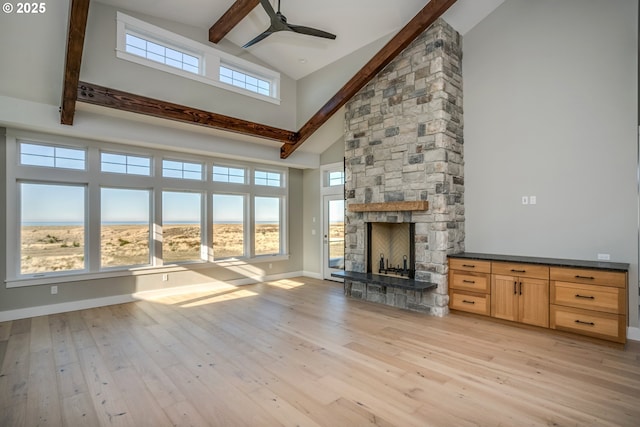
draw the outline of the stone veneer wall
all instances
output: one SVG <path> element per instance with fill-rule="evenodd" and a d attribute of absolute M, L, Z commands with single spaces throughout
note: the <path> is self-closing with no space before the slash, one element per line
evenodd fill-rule
<path fill-rule="evenodd" d="M 437 283 L 437 290 L 423 293 L 389 288 L 385 290 L 355 282 L 346 283 L 345 288 L 353 296 L 442 316 L 448 312 L 447 279 L 447 254 L 464 251 L 463 111 L 462 104 L 461 36 L 441 18 L 422 34 L 374 79 L 346 104 L 346 172 L 345 195 L 347 204 L 425 200 L 429 201 L 429 210 L 422 212 L 396 212 L 346 213 L 346 271 L 366 272 L 366 222 L 416 222 L 416 280 Z"/>

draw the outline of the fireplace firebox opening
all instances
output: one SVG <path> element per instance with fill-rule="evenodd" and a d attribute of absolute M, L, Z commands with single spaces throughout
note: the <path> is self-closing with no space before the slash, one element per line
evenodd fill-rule
<path fill-rule="evenodd" d="M 415 223 L 399 223 L 367 222 L 367 272 L 375 274 L 390 276 L 401 278 L 414 279 L 415 275 Z"/>

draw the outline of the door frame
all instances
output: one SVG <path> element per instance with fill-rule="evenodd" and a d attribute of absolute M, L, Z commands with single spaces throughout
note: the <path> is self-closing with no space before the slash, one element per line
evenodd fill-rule
<path fill-rule="evenodd" d="M 345 172 L 344 161 L 321 166 L 320 183 L 320 218 L 321 228 L 320 243 L 321 263 L 320 274 L 324 280 L 329 280 L 343 282 L 343 279 L 331 277 L 331 272 L 340 270 L 328 268 L 328 251 L 325 251 L 325 241 L 324 237 L 327 226 L 326 221 L 328 200 L 336 200 L 340 199 L 344 200 L 344 184 L 331 186 L 328 179 L 330 172 Z"/>

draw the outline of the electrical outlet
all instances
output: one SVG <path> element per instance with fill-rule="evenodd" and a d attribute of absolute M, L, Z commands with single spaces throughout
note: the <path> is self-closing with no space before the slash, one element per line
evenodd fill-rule
<path fill-rule="evenodd" d="M 272 263 L 269 263 L 268 268 L 271 269 L 272 269 Z"/>
<path fill-rule="evenodd" d="M 610 259 L 610 254 L 602 253 L 598 253 L 597 255 L 597 259 L 600 260 L 605 261 L 609 261 Z"/>
<path fill-rule="evenodd" d="M 532 205 L 536 205 L 537 203 L 537 197 L 535 196 L 529 196 L 529 204 Z"/>
<path fill-rule="evenodd" d="M 312 228 L 311 233 L 314 237 L 316 235 L 316 231 L 317 230 L 313 229 Z"/>
<path fill-rule="evenodd" d="M 52 295 L 54 295 L 58 293 L 58 287 L 57 285 L 53 285 L 50 290 Z"/>
<path fill-rule="evenodd" d="M 162 277 L 162 281 L 168 281 L 168 274 L 163 274 Z"/>
<path fill-rule="evenodd" d="M 529 203 L 529 198 L 527 196 L 523 196 L 522 199 L 522 205 L 528 205 Z"/>

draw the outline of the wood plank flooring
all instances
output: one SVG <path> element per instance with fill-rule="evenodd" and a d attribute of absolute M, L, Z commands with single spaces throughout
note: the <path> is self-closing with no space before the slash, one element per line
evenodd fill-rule
<path fill-rule="evenodd" d="M 441 319 L 345 298 L 340 284 L 303 278 L 238 287 L 232 287 L 10 322 L 0 323 L 0 426 L 368 426 L 640 426 L 640 344 L 631 342 L 625 349 L 539 329 L 524 329 L 480 318 L 453 314 Z"/>

